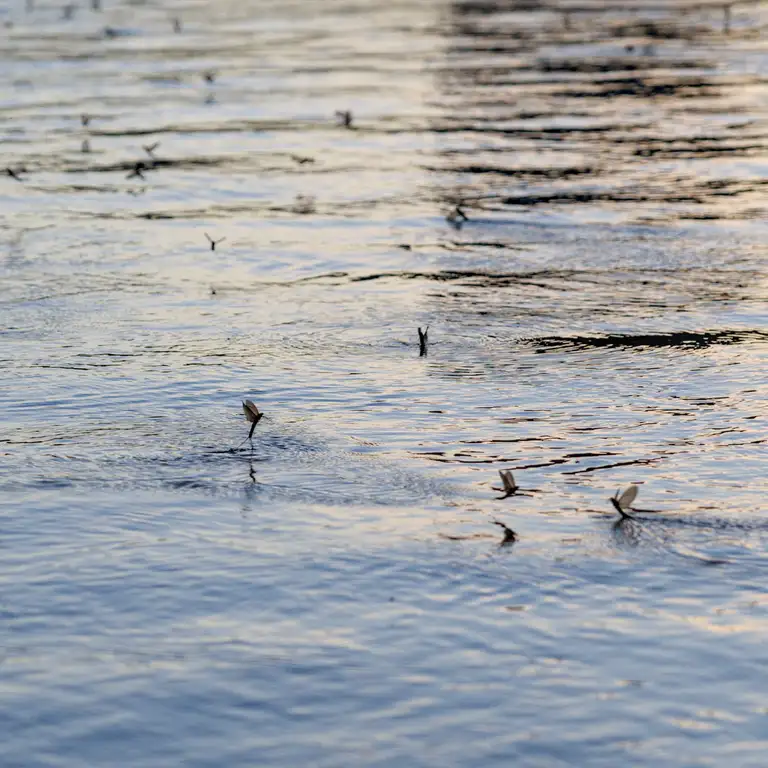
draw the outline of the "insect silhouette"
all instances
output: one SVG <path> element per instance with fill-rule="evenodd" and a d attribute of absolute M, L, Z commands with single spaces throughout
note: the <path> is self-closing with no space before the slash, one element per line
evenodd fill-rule
<path fill-rule="evenodd" d="M 351 110 L 338 110 L 334 113 L 340 125 L 348 129 L 353 127 L 353 114 Z"/>
<path fill-rule="evenodd" d="M 418 328 L 420 351 L 420 356 L 426 356 L 428 351 L 428 332 L 429 326 L 425 326 L 427 327 L 422 331 L 421 327 Z"/>
<path fill-rule="evenodd" d="M 217 76 L 216 72 L 212 70 L 208 70 L 203 73 L 203 78 L 206 82 L 210 84 L 214 83 Z"/>
<path fill-rule="evenodd" d="M 160 146 L 160 142 L 156 142 L 150 145 L 143 145 L 142 147 L 147 154 L 154 160 L 155 156 L 154 151 Z"/>
<path fill-rule="evenodd" d="M 314 196 L 310 195 L 300 195 L 302 194 L 296 196 L 293 207 L 293 211 L 298 214 L 311 214 L 316 212 L 316 201 Z"/>
<path fill-rule="evenodd" d="M 182 23 L 180 18 L 176 17 L 174 17 L 172 21 L 173 23 L 173 29 L 175 33 L 181 33 L 182 31 Z"/>
<path fill-rule="evenodd" d="M 622 493 L 616 492 L 616 495 L 609 499 L 616 510 L 621 515 L 622 519 L 635 519 L 628 511 L 636 497 L 639 489 L 637 485 L 629 485 Z"/>
<path fill-rule="evenodd" d="M 251 400 L 247 399 L 242 402 L 243 410 L 246 418 L 251 424 L 250 430 L 248 436 L 239 444 L 238 449 L 245 441 L 251 441 L 252 445 L 252 436 L 256 426 L 263 416 L 264 415 Z"/>
<path fill-rule="evenodd" d="M 81 152 L 84 153 L 89 153 L 91 152 L 91 148 L 90 143 L 88 139 L 86 139 L 82 141 L 81 148 Z"/>
<path fill-rule="evenodd" d="M 460 204 L 457 204 L 451 212 L 446 217 L 446 221 L 456 229 L 461 229 L 464 223 L 469 220 L 469 218 L 464 211 Z"/>
<path fill-rule="evenodd" d="M 126 176 L 127 179 L 138 178 L 145 180 L 144 171 L 148 169 L 146 165 L 142 162 L 137 162 L 134 166 L 133 170 Z"/>
<path fill-rule="evenodd" d="M 208 233 L 204 233 L 205 237 L 209 242 L 211 247 L 210 248 L 211 251 L 215 251 L 217 245 L 222 242 L 226 241 L 226 237 L 220 238 L 219 240 L 215 240 L 208 235 Z"/>
<path fill-rule="evenodd" d="M 500 546 L 506 546 L 515 543 L 518 539 L 516 532 L 505 524 L 496 520 L 491 521 L 496 525 L 502 528 L 504 535 Z"/>
<path fill-rule="evenodd" d="M 302 156 L 291 154 L 290 157 L 296 164 L 301 165 L 307 164 L 311 164 L 315 163 L 315 159 L 311 157 Z"/>
<path fill-rule="evenodd" d="M 15 171 L 12 167 L 7 167 L 5 170 L 6 175 L 20 182 L 22 182 L 24 179 L 19 175 L 20 171 Z"/>
<path fill-rule="evenodd" d="M 88 114 L 81 114 L 80 118 L 81 124 L 83 127 L 87 127 L 89 125 L 91 118 Z"/>
<path fill-rule="evenodd" d="M 503 499 L 515 494 L 519 490 L 519 486 L 517 485 L 511 470 L 499 470 L 499 474 L 502 481 L 503 487 L 499 488 L 494 487 L 493 489 L 504 493 Z"/>

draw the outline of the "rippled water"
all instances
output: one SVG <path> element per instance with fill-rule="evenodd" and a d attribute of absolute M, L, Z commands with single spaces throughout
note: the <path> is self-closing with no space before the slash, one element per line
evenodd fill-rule
<path fill-rule="evenodd" d="M 96 1 L 80 7 L 17 1 L 0 9 L 4 92 L 0 105 L 3 163 L 13 171 L 0 179 L 0 404 L 4 416 L 0 444 L 0 713 L 2 766 L 508 766 L 763 766 L 766 746 L 766 410 L 768 349 L 765 180 L 768 176 L 768 9 L 752 4 L 687 8 L 673 2 L 560 7 L 538 0 L 163 3 Z M 630 483 L 640 483 L 637 520 L 618 523 L 607 497 Z M 265 412 L 250 448 L 240 402 L 248 396 Z M 522 491 L 501 499 L 498 469 L 513 469 Z M 520 540 L 504 547 L 496 520 L 514 528 Z M 420 357 L 417 328 L 429 325 L 429 354 Z M 446 221 L 458 203 L 468 221 Z M 333 115 L 351 109 L 349 129 Z"/>

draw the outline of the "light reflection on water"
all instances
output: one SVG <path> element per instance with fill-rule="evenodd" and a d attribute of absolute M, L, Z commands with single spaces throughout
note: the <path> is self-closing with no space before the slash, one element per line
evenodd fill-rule
<path fill-rule="evenodd" d="M 5 163 L 25 178 L 0 180 L 1 372 L 0 557 L 4 765 L 253 765 L 509 765 L 758 765 L 763 751 L 764 561 L 766 300 L 762 88 L 764 12 L 739 5 L 724 36 L 721 8 L 679 14 L 653 7 L 564 14 L 547 3 L 511 11 L 495 3 L 299 4 L 121 5 L 104 0 L 104 10 L 8 7 L 2 43 L 10 83 L 0 105 Z M 640 483 L 640 521 L 617 526 L 607 497 L 631 482 Z M 239 403 L 246 396 L 265 411 L 252 448 L 230 451 L 248 434 Z M 512 468 L 524 492 L 499 500 L 499 468 Z M 515 528 L 520 541 L 504 548 L 494 519 Z M 452 228 L 444 218 L 461 200 L 469 221 Z M 420 357 L 416 327 L 430 325 L 428 355 Z M 351 130 L 335 123 L 335 110 L 354 112 Z M 204 234 L 226 239 L 212 252 Z"/>

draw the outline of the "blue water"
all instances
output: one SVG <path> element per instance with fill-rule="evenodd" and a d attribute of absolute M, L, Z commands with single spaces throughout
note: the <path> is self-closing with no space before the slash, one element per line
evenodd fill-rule
<path fill-rule="evenodd" d="M 737 5 L 725 33 L 722 8 L 596 7 L 564 15 L 556 4 L 311 2 L 104 3 L 102 10 L 15 2 L 0 9 L 2 72 L 7 83 L 0 107 L 3 162 L 22 178 L 0 177 L 0 765 L 5 766 L 546 766 L 763 766 L 766 746 L 766 437 L 768 334 L 764 185 L 768 11 Z M 607 498 L 633 482 L 640 486 L 635 520 L 621 522 Z M 266 413 L 249 444 L 244 397 Z M 503 499 L 498 469 L 512 469 L 521 491 Z M 469 219 L 456 228 L 445 219 L 459 202 Z M 420 356 L 417 328 L 429 325 L 429 349 Z M 506 546 L 496 521 L 513 528 L 519 540 Z M 353 126 L 339 125 L 333 112 L 349 109 Z"/>

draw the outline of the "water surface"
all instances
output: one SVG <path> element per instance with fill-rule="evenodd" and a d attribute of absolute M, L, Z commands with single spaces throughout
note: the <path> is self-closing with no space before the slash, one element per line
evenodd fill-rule
<path fill-rule="evenodd" d="M 725 28 L 722 6 L 687 8 L 675 3 L 561 6 L 544 2 L 312 2 L 104 3 L 101 10 L 15 2 L 0 9 L 4 94 L 0 103 L 3 162 L 22 178 L 0 179 L 0 403 L 4 416 L 0 445 L 0 713 L 3 766 L 468 766 L 760 766 L 766 749 L 766 539 L 766 235 L 768 12 L 756 5 L 735 6 Z M 630 483 L 640 483 L 638 520 L 619 524 L 607 497 Z M 240 401 L 247 396 L 266 413 L 249 446 Z M 512 469 L 522 491 L 501 499 L 498 469 Z M 520 540 L 505 547 L 496 520 L 514 528 Z M 429 325 L 429 351 L 420 357 L 417 328 Z M 458 203 L 469 220 L 454 227 L 446 219 Z M 352 126 L 339 125 L 335 110 L 352 110 Z"/>

